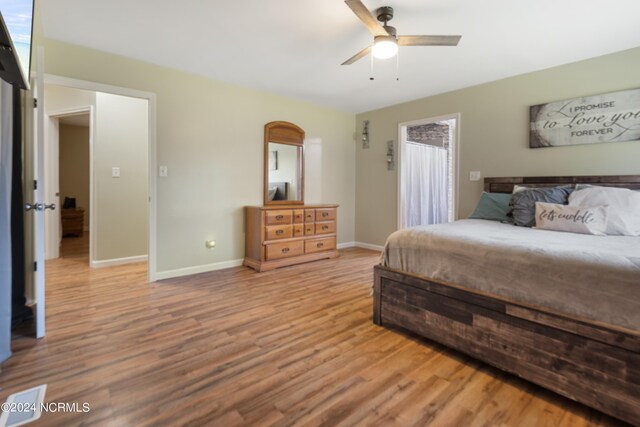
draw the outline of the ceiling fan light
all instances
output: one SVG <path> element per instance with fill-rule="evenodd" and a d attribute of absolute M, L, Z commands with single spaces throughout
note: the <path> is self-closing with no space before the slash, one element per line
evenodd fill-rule
<path fill-rule="evenodd" d="M 387 59 L 392 57 L 396 55 L 398 51 L 397 39 L 393 36 L 376 36 L 372 50 L 372 53 L 375 58 L 382 59 Z"/>

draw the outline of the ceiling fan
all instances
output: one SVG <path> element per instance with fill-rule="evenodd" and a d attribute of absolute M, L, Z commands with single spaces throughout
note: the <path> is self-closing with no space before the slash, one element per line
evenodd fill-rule
<path fill-rule="evenodd" d="M 374 36 L 374 45 L 368 46 L 344 62 L 340 65 L 349 65 L 359 60 L 371 52 L 374 57 L 381 59 L 391 58 L 397 54 L 398 46 L 456 46 L 461 39 L 460 35 L 421 35 L 398 36 L 395 28 L 386 24 L 393 18 L 393 8 L 388 6 L 377 8 L 375 17 L 360 0 L 345 0 L 345 2 L 369 30 Z M 381 25 L 377 23 L 376 20 L 384 23 Z"/>

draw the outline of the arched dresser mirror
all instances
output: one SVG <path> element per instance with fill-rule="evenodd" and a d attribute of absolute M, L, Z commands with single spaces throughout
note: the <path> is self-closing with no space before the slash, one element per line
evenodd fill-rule
<path fill-rule="evenodd" d="M 293 123 L 278 121 L 265 124 L 264 138 L 264 205 L 281 204 L 304 204 L 304 142 L 305 132 Z"/>
<path fill-rule="evenodd" d="M 262 271 L 327 258 L 337 257 L 337 204 L 304 204 L 304 145 L 305 131 L 295 124 L 283 121 L 266 123 L 264 130 L 264 177 L 263 186 L 264 206 L 246 206 L 245 211 L 245 252 L 244 265 Z"/>

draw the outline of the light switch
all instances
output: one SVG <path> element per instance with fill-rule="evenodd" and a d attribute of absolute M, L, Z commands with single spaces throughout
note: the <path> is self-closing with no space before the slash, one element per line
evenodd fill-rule
<path fill-rule="evenodd" d="M 479 181 L 481 177 L 481 172 L 479 171 L 470 171 L 470 175 L 469 177 L 470 181 Z"/>
<path fill-rule="evenodd" d="M 115 178 L 119 178 L 121 176 L 120 172 L 120 168 L 118 167 L 112 167 L 112 177 Z"/>
<path fill-rule="evenodd" d="M 162 177 L 167 177 L 168 175 L 168 166 L 159 166 L 159 176 Z"/>

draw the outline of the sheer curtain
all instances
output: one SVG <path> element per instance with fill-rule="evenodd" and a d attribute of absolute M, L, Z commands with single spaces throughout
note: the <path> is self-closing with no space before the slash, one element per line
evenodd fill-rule
<path fill-rule="evenodd" d="M 416 143 L 407 141 L 403 155 L 402 181 L 404 188 L 404 198 L 405 202 L 404 211 L 404 227 L 410 227 L 420 225 L 436 224 L 448 222 L 449 216 L 449 174 L 448 149 L 420 143 Z"/>
<path fill-rule="evenodd" d="M 0 363 L 10 356 L 11 320 L 12 267 L 11 230 L 11 218 L 10 214 L 11 204 L 12 150 L 12 96 L 13 88 L 4 81 L 0 81 Z"/>

